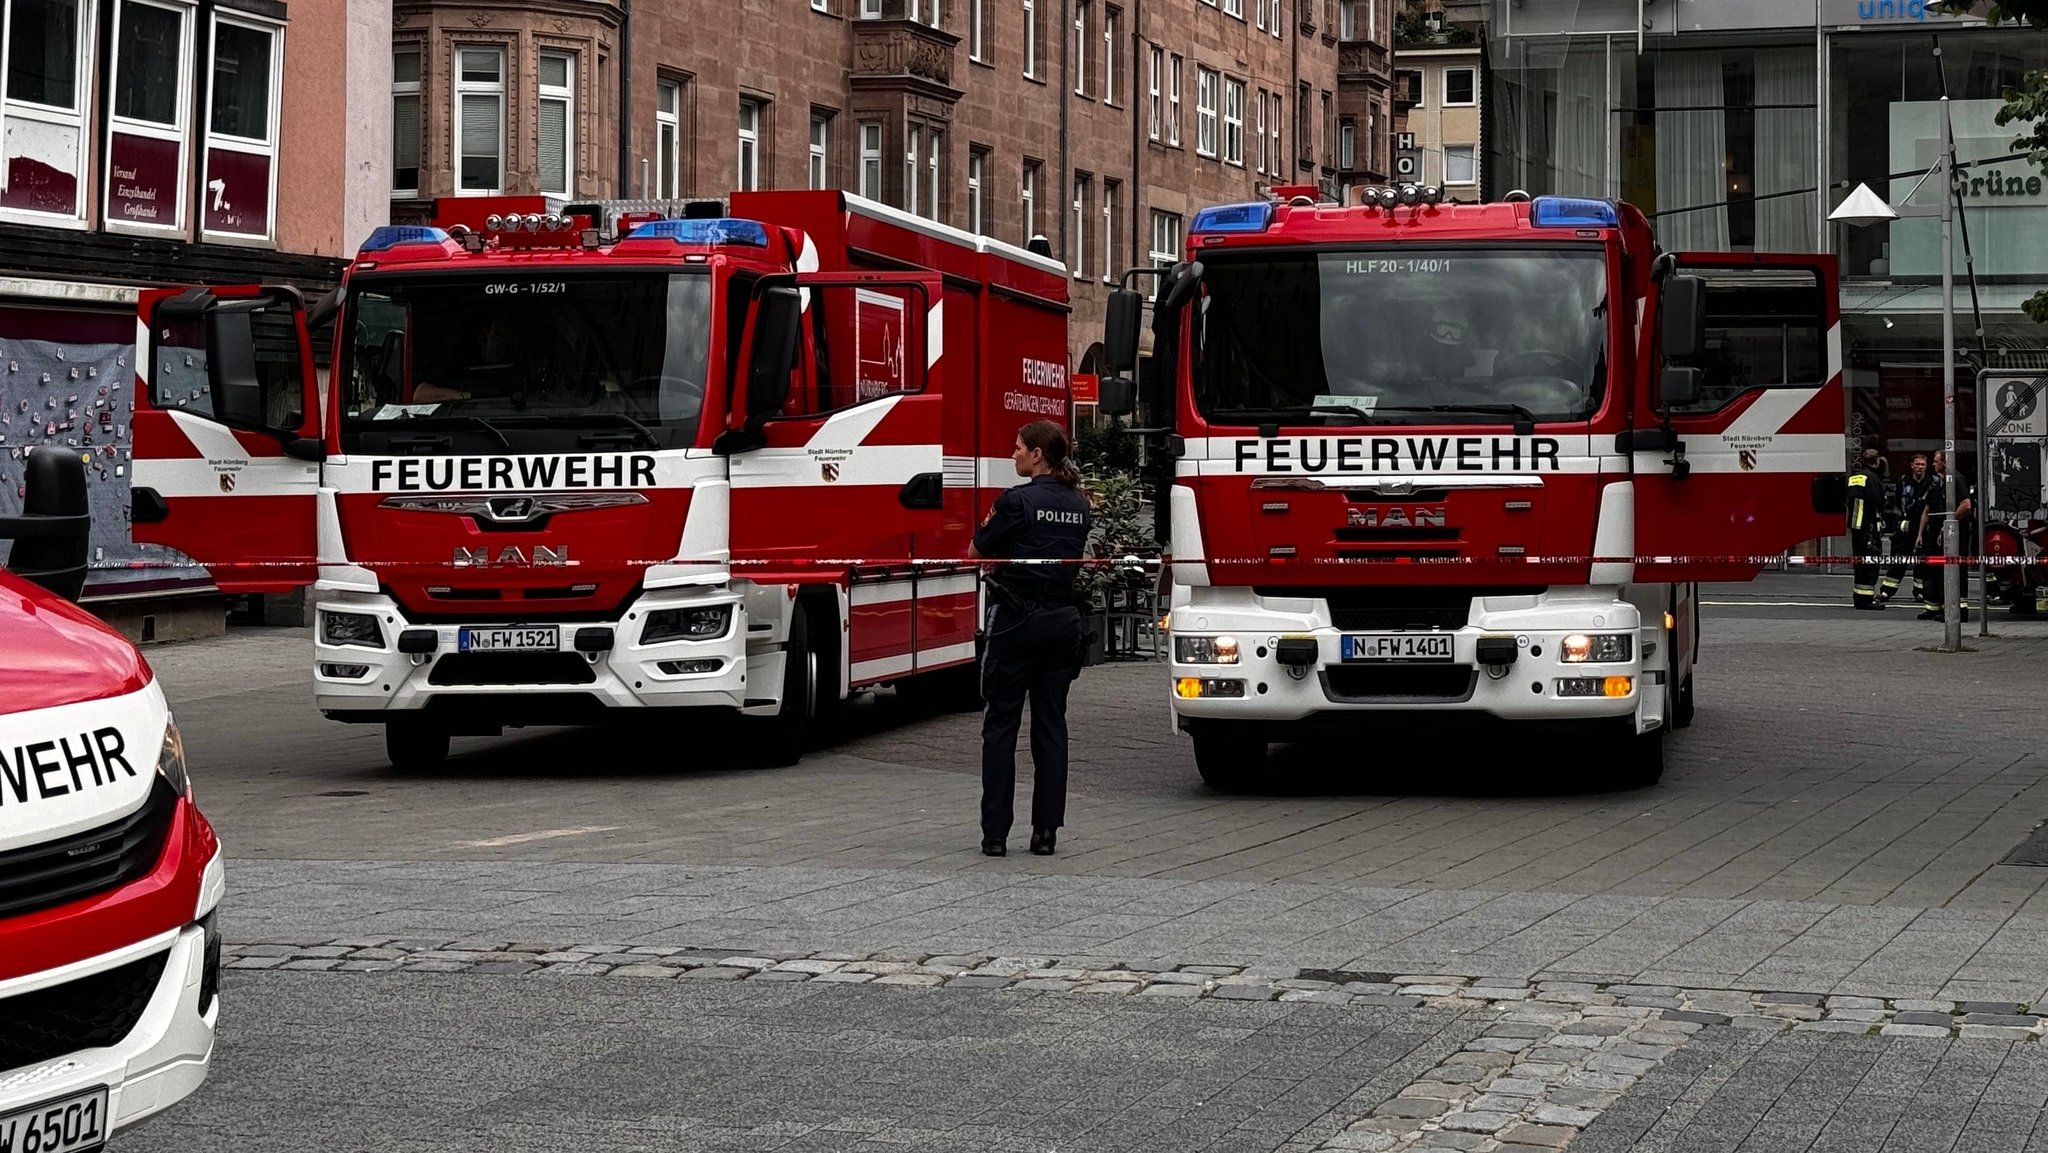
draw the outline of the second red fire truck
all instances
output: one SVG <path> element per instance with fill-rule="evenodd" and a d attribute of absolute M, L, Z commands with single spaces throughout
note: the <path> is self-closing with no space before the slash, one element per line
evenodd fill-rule
<path fill-rule="evenodd" d="M 362 247 L 335 302 L 333 372 L 317 381 L 306 309 L 289 289 L 216 287 L 147 292 L 141 304 L 134 442 L 134 539 L 172 546 L 206 564 L 223 591 L 265 592 L 312 585 L 314 700 L 330 719 L 383 725 L 394 764 L 429 764 L 447 756 L 450 736 L 617 718 L 633 710 L 709 708 L 745 718 L 749 747 L 773 764 L 799 758 L 812 716 L 860 688 L 890 683 L 963 702 L 975 700 L 980 582 L 964 561 L 973 529 L 1000 489 L 1019 480 L 1009 459 L 1016 429 L 1035 418 L 1068 419 L 1067 278 L 1057 261 L 834 191 L 770 191 L 671 205 L 527 205 L 448 199 L 435 225 L 381 227 Z"/>

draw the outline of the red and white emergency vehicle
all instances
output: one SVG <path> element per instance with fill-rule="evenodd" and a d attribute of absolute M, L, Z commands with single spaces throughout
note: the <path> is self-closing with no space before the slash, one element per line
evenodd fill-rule
<path fill-rule="evenodd" d="M 1171 576 L 1171 709 L 1207 781 L 1228 788 L 1259 773 L 1269 744 L 1327 726 L 1390 754 L 1381 772 L 1413 772 L 1420 736 L 1391 737 L 1390 712 L 1572 723 L 1573 736 L 1522 759 L 1559 776 L 1617 766 L 1634 782 L 1659 779 L 1665 731 L 1691 722 L 1698 651 L 1697 582 L 1749 580 L 1784 549 L 1840 531 L 1845 424 L 1835 266 L 1831 255 L 1661 252 L 1643 213 L 1623 202 L 1512 194 L 1505 203 L 1445 204 L 1436 188 L 1364 189 L 1358 204 L 1318 203 L 1310 189 L 1286 188 L 1267 201 L 1204 208 L 1191 221 L 1188 260 L 1161 272 L 1153 306 L 1154 360 L 1144 417 L 1159 467 Z M 1142 298 L 1126 287 L 1110 303 L 1103 411 L 1131 412 Z"/>
<path fill-rule="evenodd" d="M 207 1075 L 219 1010 L 221 942 L 216 910 L 224 890 L 224 856 L 213 831 L 192 802 L 182 743 L 160 686 L 137 648 L 74 602 L 85 582 L 88 521 L 82 460 L 44 447 L 29 454 L 24 516 L 0 519 L 0 537 L 16 540 L 0 580 L 0 800 L 0 1153 L 60 1153 L 99 1149 L 116 1133 L 192 1094 Z"/>
<path fill-rule="evenodd" d="M 712 707 L 747 717 L 752 749 L 774 764 L 798 760 L 812 716 L 858 689 L 890 683 L 975 701 L 980 584 L 965 559 L 973 529 L 1000 488 L 1018 482 L 1010 456 L 1016 429 L 1034 418 L 1068 419 L 1067 280 L 1057 261 L 834 191 L 756 191 L 700 203 L 521 205 L 513 198 L 440 200 L 436 225 L 382 227 L 365 242 L 337 294 L 331 379 L 316 385 L 306 311 L 289 289 L 216 287 L 148 292 L 141 303 L 134 444 L 134 538 L 172 546 L 207 565 L 220 589 L 257 592 L 313 585 L 316 706 L 336 721 L 383 723 L 394 764 L 432 763 L 447 754 L 449 736 L 618 718 L 634 710 Z"/>

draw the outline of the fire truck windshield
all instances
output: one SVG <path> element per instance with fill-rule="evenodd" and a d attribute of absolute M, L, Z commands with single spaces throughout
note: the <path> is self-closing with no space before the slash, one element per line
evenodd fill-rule
<path fill-rule="evenodd" d="M 1194 311 L 1193 399 L 1206 420 L 1218 423 L 1260 423 L 1277 420 L 1342 425 L 1369 423 L 1500 423 L 1516 417 L 1548 422 L 1586 420 L 1598 409 L 1606 373 L 1607 321 L 1605 264 L 1599 247 L 1537 249 L 1377 249 L 1345 252 L 1205 254 L 1201 297 Z"/>
<path fill-rule="evenodd" d="M 543 451 L 569 432 L 625 438 L 647 448 L 684 447 L 694 442 L 708 379 L 711 301 L 710 277 L 696 272 L 587 273 L 550 269 L 362 277 L 351 284 L 339 332 L 337 379 L 344 381 L 342 433 L 350 451 L 380 451 L 394 434 L 406 438 L 410 451 Z M 441 445 L 423 442 L 426 433 L 440 434 Z"/>

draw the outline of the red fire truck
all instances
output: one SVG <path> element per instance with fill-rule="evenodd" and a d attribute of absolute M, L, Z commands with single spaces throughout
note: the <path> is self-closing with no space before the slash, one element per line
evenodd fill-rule
<path fill-rule="evenodd" d="M 100 1149 L 114 1134 L 189 1096 L 206 1078 L 219 1014 L 221 943 L 216 910 L 224 891 L 224 857 L 214 832 L 192 801 L 182 742 L 161 688 L 140 653 L 125 638 L 74 603 L 85 583 L 89 517 L 81 457 L 44 446 L 28 455 L 23 516 L 0 518 L 0 539 L 14 540 L 0 583 L 0 796 L 0 1150 L 57 1153 Z"/>
<path fill-rule="evenodd" d="M 835 191 L 757 191 L 714 201 L 540 205 L 469 199 L 441 200 L 435 225 L 380 227 L 362 247 L 336 296 L 331 376 L 316 382 L 310 335 L 327 321 L 285 288 L 217 287 L 151 292 L 142 299 L 134 439 L 134 537 L 171 546 L 207 565 L 222 590 L 258 592 L 312 584 L 315 703 L 330 719 L 383 724 L 394 764 L 431 764 L 446 756 L 450 735 L 493 735 L 510 726 L 584 723 L 671 708 L 721 709 L 755 729 L 744 744 L 772 764 L 799 759 L 811 719 L 855 690 L 889 683 L 962 702 L 975 700 L 980 584 L 965 559 L 972 531 L 1000 488 L 1019 481 L 1009 457 L 1017 428 L 1035 418 L 1068 419 L 1067 283 L 1057 261 Z"/>
<path fill-rule="evenodd" d="M 1616 766 L 1633 783 L 1661 777 L 1664 733 L 1693 719 L 1698 651 L 1697 582 L 1751 580 L 1776 553 L 1841 531 L 1845 428 L 1835 267 L 1831 255 L 1661 252 L 1644 215 L 1624 202 L 1515 194 L 1499 204 L 1443 204 L 1440 189 L 1365 189 L 1356 204 L 1319 203 L 1311 189 L 1285 188 L 1270 200 L 1205 208 L 1190 223 L 1189 259 L 1160 272 L 1152 309 L 1153 355 L 1140 423 L 1151 434 L 1171 576 L 1171 709 L 1207 782 L 1229 789 L 1260 775 L 1269 745 L 1320 728 L 1372 736 L 1375 751 L 1427 742 L 1389 737 L 1392 712 L 1456 721 L 1568 722 L 1565 741 L 1519 758 L 1563 778 Z M 1132 412 L 1142 297 L 1126 286 L 1110 302 L 1102 411 Z M 1388 761 L 1412 773 L 1412 752 Z"/>

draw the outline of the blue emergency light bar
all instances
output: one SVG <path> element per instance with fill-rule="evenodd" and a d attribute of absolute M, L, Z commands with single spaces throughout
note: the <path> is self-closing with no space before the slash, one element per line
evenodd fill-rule
<path fill-rule="evenodd" d="M 1270 225 L 1273 213 L 1271 202 L 1259 201 L 1206 207 L 1197 212 L 1189 229 L 1190 233 L 1243 233 L 1262 232 Z"/>
<path fill-rule="evenodd" d="M 1538 196 L 1532 200 L 1530 218 L 1532 224 L 1541 227 L 1578 227 L 1583 228 L 1618 227 L 1619 223 L 1617 210 L 1612 202 L 1596 199 L 1550 196 Z"/>
<path fill-rule="evenodd" d="M 645 222 L 633 228 L 627 235 L 627 239 L 659 238 L 667 237 L 680 244 L 699 245 L 743 245 L 765 248 L 770 244 L 767 229 L 757 221 L 734 218 L 706 218 L 702 219 L 664 219 Z"/>
<path fill-rule="evenodd" d="M 411 225 L 387 225 L 377 227 L 364 241 L 359 249 L 359 254 L 384 251 L 400 245 L 411 244 L 440 244 L 451 239 L 449 233 L 439 227 Z"/>

